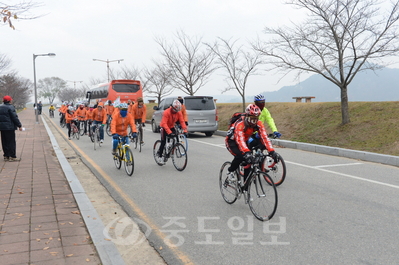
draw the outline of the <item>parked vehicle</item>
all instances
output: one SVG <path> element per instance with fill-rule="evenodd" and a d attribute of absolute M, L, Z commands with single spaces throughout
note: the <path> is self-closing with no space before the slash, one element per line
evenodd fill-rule
<path fill-rule="evenodd" d="M 183 105 L 184 104 L 186 108 L 188 119 L 188 132 L 191 133 L 198 132 L 205 133 L 206 136 L 212 136 L 218 128 L 218 118 L 216 106 L 212 96 L 185 96 Z M 178 97 L 168 97 L 161 100 L 159 106 L 154 106 L 154 112 L 151 120 L 152 128 L 152 132 L 159 132 L 159 125 L 161 121 L 164 110 L 171 106 L 172 102 Z"/>

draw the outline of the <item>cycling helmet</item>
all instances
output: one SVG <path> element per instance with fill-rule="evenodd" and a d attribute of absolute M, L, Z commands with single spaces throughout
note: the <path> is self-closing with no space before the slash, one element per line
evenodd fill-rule
<path fill-rule="evenodd" d="M 122 103 L 118 105 L 119 109 L 123 110 L 127 110 L 128 108 L 128 104 L 126 103 Z"/>
<path fill-rule="evenodd" d="M 173 101 L 172 105 L 172 109 L 176 112 L 180 111 L 181 109 L 181 104 L 177 99 Z"/>
<path fill-rule="evenodd" d="M 72 106 L 69 106 L 68 109 L 70 111 L 74 111 L 76 109 Z"/>
<path fill-rule="evenodd" d="M 252 125 L 252 126 L 257 124 L 259 115 L 260 115 L 261 111 L 259 107 L 254 104 L 249 104 L 246 109 L 245 111 L 246 115 L 245 120 L 247 123 L 247 124 Z"/>
<path fill-rule="evenodd" d="M 261 94 L 257 94 L 259 95 L 254 96 L 254 102 L 261 101 L 265 101 L 265 99 L 263 95 Z"/>

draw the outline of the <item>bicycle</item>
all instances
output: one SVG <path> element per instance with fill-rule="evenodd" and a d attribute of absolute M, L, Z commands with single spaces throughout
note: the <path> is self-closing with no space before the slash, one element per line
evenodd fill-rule
<path fill-rule="evenodd" d="M 113 157 L 114 162 L 117 169 L 121 168 L 122 161 L 124 161 L 125 170 L 128 175 L 130 176 L 133 174 L 134 170 L 134 157 L 129 145 L 125 141 L 125 137 L 120 137 L 119 135 L 119 142 L 116 150 L 116 154 Z"/>
<path fill-rule="evenodd" d="M 171 156 L 174 167 L 179 171 L 183 171 L 186 167 L 188 158 L 187 156 L 187 152 L 185 148 L 182 144 L 177 141 L 176 135 L 172 136 L 166 136 L 166 143 L 164 148 L 162 151 L 162 157 L 159 157 L 157 154 L 161 144 L 161 140 L 157 140 L 154 144 L 153 151 L 153 155 L 156 163 L 160 166 L 165 165 L 167 161 Z"/>
<path fill-rule="evenodd" d="M 102 125 L 96 124 L 91 127 L 91 130 L 93 130 L 90 135 L 91 140 L 94 144 L 94 150 L 96 150 L 96 146 L 98 143 L 99 147 L 101 147 L 100 134 L 100 128 L 98 128 Z"/>
<path fill-rule="evenodd" d="M 188 153 L 188 142 L 187 137 L 183 130 L 183 129 L 180 124 L 176 124 L 175 127 L 176 132 L 178 137 L 178 142 L 182 144 L 185 148 Z"/>
<path fill-rule="evenodd" d="M 139 147 L 139 151 L 140 153 L 142 148 L 143 142 L 143 132 L 142 125 L 139 121 L 139 123 L 136 123 L 137 133 L 137 137 L 133 138 L 131 133 L 130 135 L 131 141 L 134 143 L 135 147 L 136 150 L 138 146 Z"/>
<path fill-rule="evenodd" d="M 248 203 L 251 211 L 258 220 L 265 221 L 270 220 L 274 215 L 276 211 L 278 202 L 277 190 L 271 177 L 265 172 L 261 171 L 261 166 L 262 162 L 265 158 L 265 154 L 260 149 L 256 150 L 253 150 L 253 161 L 250 165 L 250 172 L 244 184 L 243 178 L 240 174 L 238 169 L 233 173 L 234 177 L 229 176 L 228 168 L 231 166 L 231 162 L 225 162 L 220 169 L 219 178 L 219 184 L 222 197 L 228 204 L 232 204 L 244 194 L 245 203 Z M 244 161 L 241 165 L 247 165 Z M 247 188 L 247 192 L 245 192 L 245 188 Z"/>
<path fill-rule="evenodd" d="M 85 133 L 85 126 L 86 128 L 85 123 L 85 121 L 83 120 L 78 120 L 78 125 L 77 123 L 79 131 L 79 132 L 82 137 Z"/>
<path fill-rule="evenodd" d="M 72 121 L 71 124 L 71 128 L 72 138 L 76 138 L 78 141 L 80 137 L 79 131 L 79 129 L 76 125 L 74 121 Z"/>
<path fill-rule="evenodd" d="M 49 109 L 49 114 L 50 118 L 54 118 L 54 110 Z"/>

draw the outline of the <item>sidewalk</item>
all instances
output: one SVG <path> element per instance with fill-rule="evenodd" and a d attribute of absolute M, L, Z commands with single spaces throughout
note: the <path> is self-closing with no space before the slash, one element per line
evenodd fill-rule
<path fill-rule="evenodd" d="M 0 261 L 1 265 L 16 264 L 38 264 L 42 265 L 49 264 L 53 265 L 60 264 L 101 264 L 101 260 L 93 244 L 63 171 L 55 154 L 44 125 L 40 120 L 40 124 L 36 124 L 33 110 L 25 110 L 18 114 L 21 121 L 26 131 L 16 131 L 17 145 L 17 157 L 21 158 L 21 162 L 4 162 L 1 156 L 0 166 Z"/>

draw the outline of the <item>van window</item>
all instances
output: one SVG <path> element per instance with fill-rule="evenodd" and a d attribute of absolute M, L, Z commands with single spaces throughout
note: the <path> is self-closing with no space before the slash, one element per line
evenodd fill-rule
<path fill-rule="evenodd" d="M 186 107 L 187 110 L 213 110 L 215 109 L 215 105 L 212 97 L 204 97 L 202 98 L 185 98 L 184 103 Z"/>
<path fill-rule="evenodd" d="M 172 104 L 175 98 L 166 98 L 164 104 L 163 108 L 164 110 L 170 107 Z"/>

